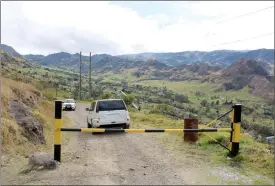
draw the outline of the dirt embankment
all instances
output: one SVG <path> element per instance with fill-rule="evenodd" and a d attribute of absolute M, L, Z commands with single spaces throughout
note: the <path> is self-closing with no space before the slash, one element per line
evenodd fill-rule
<path fill-rule="evenodd" d="M 39 112 L 39 104 L 42 98 L 42 94 L 34 87 L 32 85 L 19 82 L 6 78 L 2 78 L 2 94 L 1 98 L 2 114 L 1 121 L 2 119 L 2 132 L 3 140 L 2 145 L 4 154 L 6 153 L 15 155 L 16 154 L 21 154 L 25 155 L 29 146 L 30 145 L 41 144 L 45 144 L 45 137 L 43 133 L 43 128 L 44 122 L 36 116 Z"/>

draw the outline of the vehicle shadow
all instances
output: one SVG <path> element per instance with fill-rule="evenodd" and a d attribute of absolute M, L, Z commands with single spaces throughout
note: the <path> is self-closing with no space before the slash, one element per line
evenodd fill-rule
<path fill-rule="evenodd" d="M 121 135 L 125 135 L 127 133 L 121 132 L 103 132 L 105 133 L 101 132 L 103 133 L 100 132 L 92 134 L 93 133 L 86 133 L 85 131 L 84 135 L 82 132 L 82 135 L 87 136 L 93 136 L 97 137 L 106 136 L 116 136 L 117 134 L 117 136 Z"/>
<path fill-rule="evenodd" d="M 105 132 L 103 133 L 97 133 L 93 135 L 98 136 L 102 136 L 102 135 L 106 136 L 111 135 L 125 135 L 125 133 L 123 132 Z"/>

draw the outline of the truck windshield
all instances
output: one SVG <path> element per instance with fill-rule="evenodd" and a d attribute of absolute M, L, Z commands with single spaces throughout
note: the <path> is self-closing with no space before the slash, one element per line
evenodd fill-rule
<path fill-rule="evenodd" d="M 118 110 L 126 110 L 126 108 L 122 100 L 112 100 L 110 101 L 99 101 L 98 106 L 98 111 L 103 111 Z"/>
<path fill-rule="evenodd" d="M 64 103 L 74 103 L 76 101 L 72 100 L 65 100 Z"/>

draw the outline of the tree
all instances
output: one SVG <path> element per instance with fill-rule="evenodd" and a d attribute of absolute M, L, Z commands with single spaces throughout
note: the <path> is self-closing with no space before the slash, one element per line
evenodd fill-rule
<path fill-rule="evenodd" d="M 188 103 L 189 101 L 187 96 L 181 94 L 181 95 L 176 94 L 175 97 L 175 101 L 182 103 Z"/>
<path fill-rule="evenodd" d="M 204 107 L 206 107 L 208 102 L 205 100 L 203 100 L 199 103 Z"/>
<path fill-rule="evenodd" d="M 213 100 L 211 103 L 211 107 L 214 107 L 215 104 Z"/>
<path fill-rule="evenodd" d="M 217 100 L 216 103 L 216 105 L 219 105 L 219 100 Z"/>

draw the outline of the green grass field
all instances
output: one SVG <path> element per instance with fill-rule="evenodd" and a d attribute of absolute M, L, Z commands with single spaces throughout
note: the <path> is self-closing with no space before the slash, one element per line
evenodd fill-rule
<path fill-rule="evenodd" d="M 142 81 L 138 84 L 145 85 L 147 85 L 157 87 L 161 87 L 165 86 L 170 89 L 176 92 L 188 95 L 191 101 L 197 102 L 196 101 L 198 97 L 194 95 L 197 92 L 202 92 L 206 94 L 204 98 L 209 98 L 212 96 L 220 96 L 229 100 L 232 99 L 239 99 L 251 101 L 256 102 L 260 102 L 264 101 L 261 98 L 254 96 L 249 93 L 249 91 L 248 87 L 244 87 L 244 88 L 238 91 L 227 91 L 215 92 L 215 89 L 218 88 L 216 84 L 208 83 L 206 82 L 202 83 L 198 81 L 192 81 L 188 82 L 188 81 L 175 82 L 165 81 L 152 80 L 148 80 L 146 81 Z"/>

